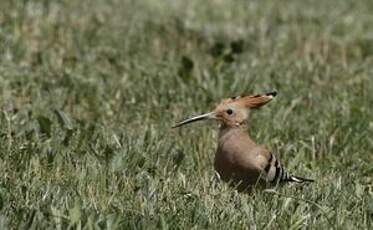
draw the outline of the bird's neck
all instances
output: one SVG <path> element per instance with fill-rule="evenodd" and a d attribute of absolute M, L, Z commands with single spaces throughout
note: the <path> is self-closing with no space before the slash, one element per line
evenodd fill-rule
<path fill-rule="evenodd" d="M 248 128 L 246 124 L 242 124 L 237 126 L 230 126 L 223 124 L 220 126 L 219 133 L 219 139 L 234 135 L 235 136 L 237 135 L 241 135 L 246 136 L 250 138 L 247 130 Z"/>

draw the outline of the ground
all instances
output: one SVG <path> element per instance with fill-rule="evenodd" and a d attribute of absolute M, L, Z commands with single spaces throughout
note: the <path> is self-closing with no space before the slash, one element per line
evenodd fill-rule
<path fill-rule="evenodd" d="M 373 109 L 373 5 L 371 0 L 287 1 L 159 0 L 81 0 L 27 0 L 21 1 L 1 0 L 0 8 L 0 228 L 27 229 L 316 229 L 371 229 L 373 224 Z M 197 123 L 178 130 L 170 129 L 176 122 L 191 115 L 207 112 L 224 98 L 244 94 L 268 92 L 278 90 L 276 99 L 251 115 L 248 125 L 253 139 L 271 149 L 294 174 L 315 179 L 315 183 L 305 186 L 285 186 L 264 191 L 257 190 L 250 194 L 240 194 L 217 179 L 213 169 L 213 161 L 216 145 L 218 124 L 211 122 Z"/>

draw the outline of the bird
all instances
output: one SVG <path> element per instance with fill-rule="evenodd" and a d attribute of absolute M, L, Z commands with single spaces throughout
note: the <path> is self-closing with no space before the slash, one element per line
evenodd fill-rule
<path fill-rule="evenodd" d="M 254 95 L 240 96 L 223 99 L 221 103 L 217 105 L 215 109 L 210 112 L 188 118 L 175 124 L 172 128 L 177 128 L 195 122 L 205 120 L 216 120 L 220 122 L 217 148 L 214 161 L 214 167 L 220 178 L 240 191 L 250 190 L 258 185 L 266 187 L 271 186 L 281 185 L 289 183 L 301 183 L 314 182 L 314 180 L 296 176 L 290 173 L 284 168 L 275 154 L 264 146 L 259 145 L 254 142 L 247 131 L 247 121 L 252 110 L 256 110 L 276 97 L 278 91 L 273 91 L 268 93 Z"/>

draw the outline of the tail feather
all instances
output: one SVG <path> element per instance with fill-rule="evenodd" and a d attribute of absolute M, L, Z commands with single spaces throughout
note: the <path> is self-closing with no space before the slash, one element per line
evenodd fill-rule
<path fill-rule="evenodd" d="M 286 180 L 288 182 L 302 183 L 309 182 L 314 182 L 314 180 L 313 179 L 309 179 L 297 176 L 294 176 L 293 175 L 289 176 Z"/>
<path fill-rule="evenodd" d="M 292 175 L 289 173 L 288 173 L 286 169 L 280 166 L 281 167 L 277 168 L 279 172 L 277 173 L 278 177 L 276 178 L 280 181 L 278 182 L 288 182 L 292 183 L 293 182 L 297 183 L 314 182 L 314 180 Z"/>

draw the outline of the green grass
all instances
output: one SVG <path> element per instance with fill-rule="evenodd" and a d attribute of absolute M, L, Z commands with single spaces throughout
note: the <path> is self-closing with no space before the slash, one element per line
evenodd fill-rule
<path fill-rule="evenodd" d="M 373 5 L 371 0 L 319 1 L 243 1 L 124 0 L 120 1 L 26 0 L 22 1 L 2 0 L 0 6 L 0 228 L 29 229 L 290 229 L 372 229 L 373 221 L 373 16 Z M 316 179 L 317 183 L 307 186 L 285 186 L 268 192 L 256 191 L 252 195 L 238 193 L 216 179 L 213 168 L 213 162 L 218 124 L 201 122 L 179 130 L 169 129 L 175 122 L 189 115 L 209 111 L 223 98 L 244 93 L 260 93 L 278 89 L 278 98 L 253 114 L 249 120 L 250 132 L 254 139 L 276 152 L 290 171 L 298 175 Z"/>

